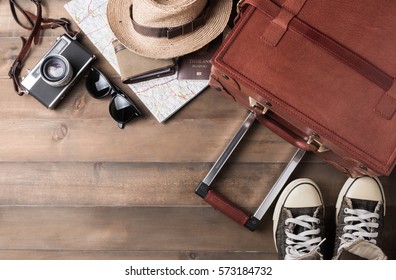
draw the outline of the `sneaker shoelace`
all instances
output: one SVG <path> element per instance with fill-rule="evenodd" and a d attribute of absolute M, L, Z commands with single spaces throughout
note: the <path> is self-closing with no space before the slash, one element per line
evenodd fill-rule
<path fill-rule="evenodd" d="M 344 213 L 348 215 L 344 219 L 344 223 L 346 224 L 343 229 L 344 234 L 340 237 L 341 241 L 341 244 L 338 251 L 349 246 L 353 242 L 359 239 L 365 240 L 371 243 L 376 244 L 376 238 L 378 237 L 378 233 L 376 230 L 379 226 L 378 220 L 380 216 L 378 213 L 374 213 L 367 210 L 361 209 L 355 209 L 345 208 Z"/>
<path fill-rule="evenodd" d="M 295 226 L 301 226 L 304 230 L 297 234 L 293 233 L 288 227 L 285 231 L 287 237 L 286 242 L 287 246 L 285 259 L 295 259 L 319 249 L 320 246 L 323 241 L 319 235 L 320 233 L 320 229 L 314 225 L 320 224 L 320 219 L 306 215 L 302 215 L 295 218 L 290 218 L 286 219 L 285 224 L 287 227 L 291 224 Z"/>

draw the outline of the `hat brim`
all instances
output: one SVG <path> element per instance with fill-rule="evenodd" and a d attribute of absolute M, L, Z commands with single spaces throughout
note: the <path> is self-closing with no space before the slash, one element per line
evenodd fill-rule
<path fill-rule="evenodd" d="M 166 38 L 156 38 L 144 36 L 136 32 L 133 27 L 130 16 L 130 10 L 133 0 L 109 0 L 107 8 L 107 16 L 110 27 L 117 39 L 127 48 L 139 55 L 151 58 L 164 59 L 178 57 L 197 50 L 203 47 L 222 33 L 226 26 L 230 16 L 232 8 L 232 0 L 217 0 L 211 1 L 206 22 L 205 24 L 193 32 L 170 39 Z"/>

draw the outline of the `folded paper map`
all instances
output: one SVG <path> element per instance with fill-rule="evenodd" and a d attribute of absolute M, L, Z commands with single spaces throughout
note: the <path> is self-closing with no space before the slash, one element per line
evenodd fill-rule
<path fill-rule="evenodd" d="M 195 97 L 207 87 L 209 81 L 178 80 L 176 74 L 174 75 L 129 85 L 133 91 L 160 123 L 166 120 Z M 80 28 L 118 73 L 120 73 L 115 53 L 112 44 L 112 42 L 115 37 L 108 24 L 106 13 L 107 4 L 108 0 L 94 0 L 90 1 L 82 0 L 72 0 L 65 5 L 65 8 Z"/>

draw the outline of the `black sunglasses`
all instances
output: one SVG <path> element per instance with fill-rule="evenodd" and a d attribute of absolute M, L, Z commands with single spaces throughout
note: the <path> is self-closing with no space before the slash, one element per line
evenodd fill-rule
<path fill-rule="evenodd" d="M 114 120 L 118 122 L 119 128 L 123 129 L 126 123 L 137 117 L 141 116 L 141 113 L 128 95 L 115 85 L 110 82 L 97 68 L 91 67 L 90 71 L 86 80 L 86 87 L 91 96 L 97 99 L 104 98 L 110 94 L 112 97 L 109 107 L 110 114 Z"/>

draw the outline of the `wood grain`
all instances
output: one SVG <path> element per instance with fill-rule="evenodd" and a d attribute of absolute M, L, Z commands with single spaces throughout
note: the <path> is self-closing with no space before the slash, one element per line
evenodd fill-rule
<path fill-rule="evenodd" d="M 257 231 L 252 232 L 234 223 L 194 194 L 194 189 L 203 179 L 245 118 L 246 110 L 212 90 L 206 90 L 166 122 L 159 124 L 128 86 L 121 84 L 119 77 L 84 34 L 80 36 L 81 43 L 97 56 L 95 63 L 111 80 L 129 94 L 143 112 L 145 116 L 127 125 L 123 131 L 119 129 L 108 113 L 108 99 L 96 100 L 89 95 L 84 86 L 84 76 L 56 110 L 47 110 L 31 96 L 20 97 L 14 93 L 8 71 L 21 46 L 20 36 L 28 36 L 27 31 L 15 25 L 7 1 L 0 1 L 0 116 L 0 259 L 277 259 L 272 234 L 272 207 L 266 214 Z M 213 183 L 213 187 L 249 212 L 253 212 L 264 198 L 296 149 L 262 126 L 255 124 L 243 140 Z M 334 205 L 341 187 L 346 177 L 314 155 L 306 155 L 290 179 L 305 177 L 313 179 L 321 188 L 326 206 L 327 257 L 331 256 L 334 227 Z M 387 200 L 387 214 L 385 222 L 385 251 L 390 259 L 396 259 L 395 226 L 395 191 L 396 171 L 382 179 Z M 45 30 L 39 45 L 33 47 L 26 61 L 23 71 L 34 66 L 64 30 Z M 70 18 L 63 6 L 68 0 L 55 1 L 43 1 L 45 16 Z M 31 1 L 21 0 L 24 6 L 32 8 Z"/>
<path fill-rule="evenodd" d="M 66 206 L 134 206 L 138 205 L 147 206 L 157 205 L 168 206 L 180 206 L 207 205 L 193 191 L 203 179 L 211 167 L 211 163 L 109 163 L 105 162 L 89 163 L 39 163 L 0 163 L 0 185 L 4 186 L 0 190 L 0 205 L 21 206 L 27 205 Z M 257 207 L 268 193 L 285 166 L 284 164 L 238 163 L 228 163 L 211 186 L 243 207 Z M 332 168 L 324 164 L 314 164 L 310 163 L 304 168 L 300 168 L 293 177 L 309 177 L 315 180 L 326 193 L 325 200 L 327 205 L 334 205 L 337 198 L 338 192 L 344 182 L 345 178 Z M 320 173 L 332 174 L 332 180 L 322 180 Z M 80 179 L 72 180 L 73 176 Z M 394 205 L 391 200 L 389 205 Z"/>
<path fill-rule="evenodd" d="M 73 251 L 61 250 L 0 250 L 0 260 L 18 260 L 22 259 L 35 260 L 93 260 L 170 260 L 246 260 L 277 259 L 277 254 L 272 251 L 268 252 L 248 251 L 250 252 L 230 251 L 134 251 L 122 250 L 118 251 L 104 250 L 105 251 L 97 250 L 89 251 L 77 250 Z"/>
<path fill-rule="evenodd" d="M 232 251 L 274 252 L 274 243 L 272 237 L 272 224 L 270 215 L 265 216 L 257 230 L 252 232 L 232 222 L 223 215 L 209 207 L 192 207 L 188 208 L 178 207 L 38 207 L 0 207 L 0 214 L 2 221 L 2 226 L 0 230 L 0 244 L 1 250 L 41 250 L 45 249 L 49 251 L 136 251 L 140 252 L 147 251 L 186 251 L 190 252 L 201 251 L 217 252 L 225 250 Z M 389 256 L 394 250 L 392 239 L 395 233 L 393 228 L 389 228 L 384 237 L 384 250 Z M 396 214 L 394 207 L 388 208 L 390 216 Z M 328 238 L 327 242 L 330 246 L 333 242 Z M 328 207 L 326 212 L 335 213 Z M 329 217 L 326 221 L 332 221 Z"/>

